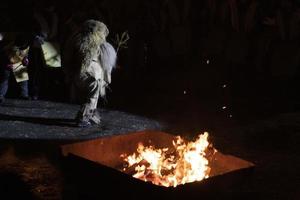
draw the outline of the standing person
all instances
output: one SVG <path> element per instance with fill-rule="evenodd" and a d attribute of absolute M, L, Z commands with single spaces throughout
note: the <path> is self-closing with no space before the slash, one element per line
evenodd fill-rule
<path fill-rule="evenodd" d="M 29 45 L 29 41 L 24 38 L 19 36 L 13 43 L 9 44 L 2 49 L 1 48 L 0 79 L 0 104 L 4 101 L 8 88 L 10 75 L 13 74 L 15 78 L 15 80 L 18 84 L 20 88 L 20 98 L 24 99 L 29 100 L 28 87 L 28 81 L 29 79 L 27 71 L 27 66 L 29 62 L 28 57 Z"/>
<path fill-rule="evenodd" d="M 116 63 L 116 50 L 106 41 L 109 31 L 105 24 L 96 20 L 86 20 L 77 32 L 71 38 L 66 44 L 63 54 L 63 63 L 67 81 L 71 86 L 72 97 L 71 95 L 72 100 L 80 103 L 81 107 L 77 114 L 76 120 L 78 127 L 88 127 L 94 124 L 99 125 L 101 122 L 100 116 L 97 110 L 97 105 L 99 96 L 104 97 L 105 95 L 105 88 L 111 81 L 111 72 Z"/>
<path fill-rule="evenodd" d="M 31 43 L 29 53 L 28 52 L 28 57 L 30 61 L 28 68 L 28 72 L 30 77 L 29 84 L 29 91 L 31 98 L 31 100 L 38 100 L 40 91 L 41 89 L 41 85 L 43 78 L 43 73 L 44 69 L 46 66 L 44 56 L 42 50 L 42 46 L 45 40 L 45 36 L 41 34 L 34 34 Z"/>

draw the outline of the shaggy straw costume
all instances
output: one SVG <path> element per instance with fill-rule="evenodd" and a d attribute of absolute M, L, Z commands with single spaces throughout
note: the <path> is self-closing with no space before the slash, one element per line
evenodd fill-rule
<path fill-rule="evenodd" d="M 81 107 L 77 115 L 77 122 L 80 127 L 90 126 L 92 124 L 100 124 L 100 116 L 96 109 L 99 97 L 99 95 L 104 98 L 105 94 L 105 88 L 111 81 L 111 72 L 116 63 L 116 50 L 105 40 L 109 32 L 105 24 L 95 20 L 89 20 L 84 23 L 82 27 L 68 42 L 63 55 L 64 62 L 67 79 L 70 83 L 72 88 L 71 95 L 72 100 L 81 103 Z"/>

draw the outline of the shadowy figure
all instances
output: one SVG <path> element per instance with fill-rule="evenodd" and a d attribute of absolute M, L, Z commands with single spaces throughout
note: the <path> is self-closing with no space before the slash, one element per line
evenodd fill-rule
<path fill-rule="evenodd" d="M 0 67 L 0 103 L 3 103 L 6 94 L 8 90 L 9 84 L 9 80 L 12 73 L 15 79 L 20 88 L 20 92 L 19 96 L 23 99 L 29 99 L 28 88 L 28 83 L 29 77 L 27 71 L 27 67 L 29 63 L 28 57 L 29 45 L 29 40 L 23 35 L 18 35 L 15 40 L 11 43 L 7 44 L 1 51 Z"/>

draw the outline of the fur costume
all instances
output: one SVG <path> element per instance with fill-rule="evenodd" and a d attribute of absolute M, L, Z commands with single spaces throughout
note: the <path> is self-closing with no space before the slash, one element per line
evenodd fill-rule
<path fill-rule="evenodd" d="M 104 97 L 106 88 L 111 81 L 111 73 L 116 63 L 116 50 L 106 41 L 109 31 L 104 23 L 94 20 L 88 20 L 83 25 L 81 29 L 71 37 L 71 38 L 67 43 L 65 50 L 63 53 L 63 66 L 64 64 L 67 80 L 71 83 L 73 90 L 72 95 L 72 99 L 80 102 L 82 105 L 81 109 L 78 114 L 79 121 L 99 123 L 99 120 L 94 120 L 99 96 L 100 95 Z"/>

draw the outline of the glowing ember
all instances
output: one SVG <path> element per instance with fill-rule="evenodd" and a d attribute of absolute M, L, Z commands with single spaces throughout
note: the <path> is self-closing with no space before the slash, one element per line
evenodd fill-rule
<path fill-rule="evenodd" d="M 177 185 L 202 180 L 209 177 L 210 170 L 209 161 L 206 157 L 209 145 L 207 131 L 204 134 L 200 135 L 196 141 L 186 143 L 181 137 L 177 136 L 175 141 L 173 141 L 173 148 L 167 148 L 157 149 L 152 146 L 145 147 L 142 143 L 138 145 L 137 152 L 128 156 L 124 155 L 121 155 L 127 165 L 122 171 L 127 171 L 133 170 L 134 172 L 133 177 L 146 181 L 150 181 L 154 184 L 167 187 L 172 186 L 176 187 Z"/>

